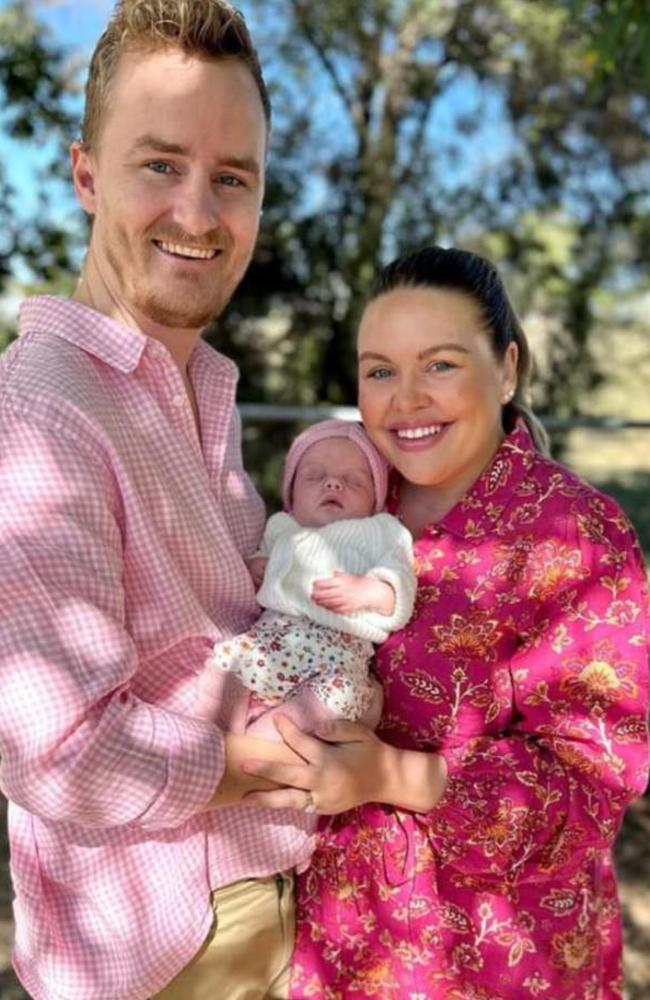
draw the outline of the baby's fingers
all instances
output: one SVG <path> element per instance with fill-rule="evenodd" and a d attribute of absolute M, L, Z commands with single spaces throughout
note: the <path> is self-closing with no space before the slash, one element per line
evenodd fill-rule
<path fill-rule="evenodd" d="M 341 581 L 334 578 L 326 578 L 328 579 L 315 580 L 312 586 L 312 591 L 325 592 L 333 591 L 337 592 L 341 590 Z"/>
<path fill-rule="evenodd" d="M 343 600 L 342 598 L 330 597 L 323 598 L 319 597 L 318 599 L 314 599 L 314 601 L 318 606 L 337 613 L 345 613 L 350 610 Z"/>

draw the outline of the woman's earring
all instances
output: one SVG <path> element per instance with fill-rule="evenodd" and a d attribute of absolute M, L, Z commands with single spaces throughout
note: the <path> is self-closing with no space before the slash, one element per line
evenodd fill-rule
<path fill-rule="evenodd" d="M 513 388 L 507 391 L 503 397 L 502 401 L 503 405 L 510 403 L 513 398 L 515 394 L 515 389 Z"/>

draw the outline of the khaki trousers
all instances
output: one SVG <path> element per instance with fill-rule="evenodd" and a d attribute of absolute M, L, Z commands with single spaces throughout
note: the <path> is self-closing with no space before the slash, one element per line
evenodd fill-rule
<path fill-rule="evenodd" d="M 243 880 L 215 891 L 211 897 L 215 918 L 209 934 L 200 950 L 191 961 L 154 1000 L 284 1000 L 288 995 L 290 961 L 294 943 L 295 913 L 293 878 L 287 873 L 267 878 Z"/>

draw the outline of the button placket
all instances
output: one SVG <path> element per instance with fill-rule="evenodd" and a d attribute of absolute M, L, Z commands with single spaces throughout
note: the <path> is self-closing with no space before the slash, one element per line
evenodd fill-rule
<path fill-rule="evenodd" d="M 180 374 L 172 358 L 162 346 L 156 343 L 149 343 L 148 348 L 148 360 L 153 370 L 152 375 L 155 390 L 159 403 L 167 417 L 174 425 L 183 429 L 200 453 L 201 448 L 192 408 Z"/>

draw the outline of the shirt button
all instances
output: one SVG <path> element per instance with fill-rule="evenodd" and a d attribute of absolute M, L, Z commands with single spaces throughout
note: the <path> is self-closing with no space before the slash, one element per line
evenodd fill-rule
<path fill-rule="evenodd" d="M 177 394 L 172 399 L 172 405 L 177 408 L 183 407 L 184 403 L 184 399 L 183 395 Z"/>

